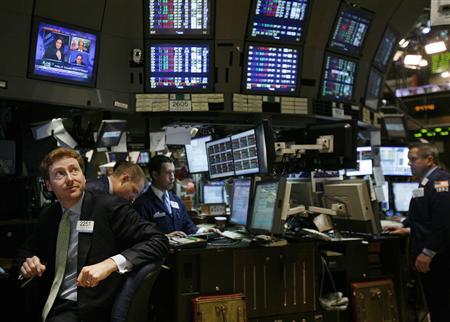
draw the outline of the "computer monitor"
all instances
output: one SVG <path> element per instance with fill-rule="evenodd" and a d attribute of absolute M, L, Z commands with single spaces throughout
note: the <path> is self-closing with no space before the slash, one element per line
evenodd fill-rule
<path fill-rule="evenodd" d="M 392 138 L 407 139 L 407 133 L 403 114 L 386 114 L 383 116 L 383 120 L 384 128 L 389 138 Z"/>
<path fill-rule="evenodd" d="M 397 212 L 409 212 L 409 205 L 413 195 L 413 190 L 417 189 L 419 185 L 417 182 L 393 182 L 392 184 L 394 200 L 394 207 Z"/>
<path fill-rule="evenodd" d="M 213 87 L 213 58 L 214 58 L 212 41 L 193 41 L 195 40 L 176 41 L 148 40 L 146 43 L 146 81 L 145 83 L 147 92 L 162 92 L 166 93 L 179 92 L 211 92 Z"/>
<path fill-rule="evenodd" d="M 138 158 L 136 162 L 138 164 L 148 164 L 150 161 L 150 155 L 149 151 L 140 151 Z"/>
<path fill-rule="evenodd" d="M 323 69 L 320 93 L 320 98 L 333 101 L 351 103 L 353 100 L 353 95 L 356 75 L 357 75 L 357 61 L 346 57 L 340 56 L 330 53 L 326 53 L 324 62 Z"/>
<path fill-rule="evenodd" d="M 204 184 L 203 189 L 203 203 L 206 204 L 221 204 L 225 203 L 224 194 L 224 185 L 222 184 Z"/>
<path fill-rule="evenodd" d="M 233 191 L 231 203 L 231 210 L 230 223 L 238 225 L 246 226 L 249 209 L 251 193 L 251 179 L 234 179 L 233 182 Z"/>
<path fill-rule="evenodd" d="M 212 136 L 207 136 L 191 139 L 191 143 L 189 145 L 185 145 L 185 149 L 189 173 L 194 174 L 192 173 L 197 173 L 208 172 L 208 163 L 206 147 L 206 142 L 211 141 Z"/>
<path fill-rule="evenodd" d="M 370 108 L 374 110 L 378 108 L 379 103 L 379 99 L 382 91 L 383 85 L 383 75 L 375 69 L 371 67 L 370 71 L 367 85 L 365 101 L 365 105 Z"/>
<path fill-rule="evenodd" d="M 251 129 L 246 131 L 235 134 L 231 136 L 231 141 L 233 153 L 235 175 L 243 175 L 259 173 L 260 170 L 259 165 L 258 154 L 258 150 L 257 146 L 256 139 L 255 129 Z"/>
<path fill-rule="evenodd" d="M 391 209 L 390 202 L 390 193 L 389 184 L 386 180 L 383 184 L 382 188 L 383 194 L 383 200 L 378 200 L 381 201 L 381 208 L 384 210 L 389 210 Z"/>
<path fill-rule="evenodd" d="M 99 128 L 97 138 L 97 144 L 96 142 L 97 147 L 108 147 L 117 146 L 119 143 L 126 126 L 126 120 L 103 120 Z"/>
<path fill-rule="evenodd" d="M 409 149 L 406 147 L 380 147 L 380 165 L 384 175 L 389 176 L 410 176 L 412 175 L 410 166 L 408 164 L 408 153 Z"/>
<path fill-rule="evenodd" d="M 277 180 L 265 180 L 256 182 L 252 207 L 249 218 L 248 229 L 251 233 L 258 234 L 281 234 L 282 232 L 281 208 L 283 195 L 283 190 L 284 186 L 283 179 Z"/>
<path fill-rule="evenodd" d="M 272 42 L 276 42 L 286 44 L 298 44 L 304 39 L 306 22 L 311 0 L 282 0 L 278 1 L 256 0 L 252 0 L 249 23 L 247 30 L 248 39 L 253 41 Z"/>
<path fill-rule="evenodd" d="M 99 40 L 99 33 L 88 29 L 70 25 L 41 18 L 35 17 L 32 30 L 30 50 L 28 70 L 28 77 L 78 85 L 94 87 L 96 82 L 96 75 L 98 62 Z"/>
<path fill-rule="evenodd" d="M 208 159 L 208 167 L 209 177 L 212 179 L 222 178 L 232 176 L 235 174 L 234 165 L 233 154 L 230 137 L 226 137 L 221 139 L 210 141 L 206 143 L 206 147 Z"/>
<path fill-rule="evenodd" d="M 245 47 L 243 79 L 242 84 L 242 92 L 250 94 L 291 95 L 297 95 L 300 82 L 300 49 L 293 47 L 274 45 L 267 45 L 252 43 L 247 43 Z"/>
<path fill-rule="evenodd" d="M 370 145 L 369 147 L 358 147 L 357 150 L 357 165 L 356 169 L 346 169 L 346 175 L 349 176 L 357 176 L 372 175 L 373 171 L 373 163 L 372 161 L 373 157 Z"/>
<path fill-rule="evenodd" d="M 379 69 L 384 72 L 386 71 L 397 47 L 398 42 L 399 38 L 398 34 L 395 32 L 388 26 L 385 31 L 383 35 L 374 58 L 373 64 Z"/>
<path fill-rule="evenodd" d="M 332 32 L 329 44 L 329 48 L 336 50 L 349 55 L 359 56 L 371 22 L 373 15 L 371 12 L 358 8 L 352 7 L 344 3 L 343 2 L 339 11 L 333 32 Z"/>
<path fill-rule="evenodd" d="M 312 170 L 318 169 L 329 170 L 352 169 L 356 167 L 357 151 L 357 124 L 353 121 L 342 121 L 338 122 L 320 124 L 313 124 L 308 126 L 306 136 L 307 144 L 316 144 L 316 140 L 321 136 L 333 135 L 333 152 L 329 153 L 322 153 L 316 150 L 307 151 L 305 155 L 307 169 Z"/>
<path fill-rule="evenodd" d="M 327 208 L 331 208 L 333 204 L 339 204 L 343 206 L 343 209 L 337 211 L 337 216 L 333 216 L 332 219 L 338 230 L 359 233 L 379 234 L 381 231 L 381 223 L 376 212 L 374 212 L 369 193 L 368 184 L 365 180 L 347 180 L 341 182 L 324 184 L 324 196 L 323 194 L 324 206 Z"/>
<path fill-rule="evenodd" d="M 213 5 L 216 1 L 206 0 L 179 0 L 175 1 L 159 0 L 145 0 L 145 30 L 146 38 L 193 38 L 211 38 L 213 35 L 213 24 L 212 20 L 214 11 Z"/>

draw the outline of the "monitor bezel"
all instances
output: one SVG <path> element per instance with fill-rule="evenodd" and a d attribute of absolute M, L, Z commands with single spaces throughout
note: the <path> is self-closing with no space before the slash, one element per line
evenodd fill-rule
<path fill-rule="evenodd" d="M 249 216 L 251 208 L 252 203 L 251 202 L 254 186 L 254 182 L 255 181 L 250 178 L 235 178 L 233 181 L 233 194 L 231 199 L 230 214 L 229 222 L 233 224 L 233 225 L 242 226 L 247 226 L 249 220 Z M 242 224 L 237 222 L 233 220 L 234 216 L 233 217 L 234 211 L 233 212 L 234 206 L 234 200 L 235 194 L 234 196 L 235 190 L 235 183 L 236 181 L 245 182 L 249 182 L 249 193 L 247 203 L 247 211 L 245 223 L 246 224 Z"/>
<path fill-rule="evenodd" d="M 187 163 L 188 169 L 190 174 L 206 173 L 209 172 L 208 155 L 206 148 L 206 143 L 212 140 L 212 135 L 208 135 L 204 136 L 198 137 L 191 139 L 191 143 L 192 145 L 192 141 L 204 139 L 202 138 L 209 138 L 209 140 L 205 141 L 205 154 L 207 162 L 207 169 L 204 171 L 196 171 L 192 172 L 190 169 L 190 161 L 187 150 L 186 145 L 184 145 L 184 149 Z"/>
<path fill-rule="evenodd" d="M 294 97 L 299 96 L 300 89 L 301 85 L 301 67 L 303 63 L 303 47 L 298 46 L 277 44 L 267 43 L 262 43 L 247 41 L 244 46 L 243 61 L 241 77 L 241 93 L 245 94 L 258 95 L 279 96 L 283 96 Z M 247 75 L 248 57 L 249 46 L 260 46 L 280 48 L 286 48 L 290 49 L 297 50 L 298 54 L 298 62 L 296 71 L 297 75 L 297 83 L 294 92 L 276 92 L 267 90 L 263 90 L 259 91 L 251 90 L 246 89 L 247 80 L 246 82 Z"/>
<path fill-rule="evenodd" d="M 388 24 L 384 30 L 379 41 L 377 48 L 373 56 L 372 62 L 372 66 L 373 66 L 383 74 L 388 70 L 390 65 L 391 65 L 393 56 L 394 56 L 396 51 L 398 48 L 398 43 L 401 37 L 399 32 L 398 32 Z M 383 41 L 385 37 L 384 37 L 387 31 L 389 31 L 393 33 L 395 37 L 395 41 L 396 47 L 395 46 L 388 58 L 388 62 L 384 68 L 381 66 L 377 64 L 375 59 Z"/>
<path fill-rule="evenodd" d="M 323 59 L 319 90 L 318 97 L 320 99 L 326 101 L 338 102 L 352 104 L 355 100 L 355 92 L 356 84 L 358 76 L 359 68 L 359 62 L 357 59 L 347 56 L 335 53 L 336 52 L 325 51 Z M 352 86 L 352 95 L 351 99 L 345 99 L 339 98 L 341 99 L 334 98 L 327 96 L 322 96 L 322 90 L 324 85 L 325 77 L 324 72 L 325 72 L 327 57 L 332 56 L 336 57 L 340 59 L 345 59 L 355 63 L 356 66 L 354 76 L 354 82 Z"/>
<path fill-rule="evenodd" d="M 375 14 L 375 13 L 371 11 L 364 8 L 358 7 L 353 7 L 344 2 L 341 2 L 337 13 L 334 19 L 333 27 L 330 32 L 328 40 L 326 50 L 331 51 L 344 55 L 356 58 L 361 58 L 364 46 L 371 28 Z M 358 47 L 357 52 L 350 51 L 346 51 L 339 48 L 333 47 L 330 45 L 333 40 L 333 35 L 337 27 L 337 25 L 341 13 L 344 9 L 348 9 L 363 12 L 369 15 L 370 19 L 367 30 L 359 48 Z"/>
<path fill-rule="evenodd" d="M 179 40 L 169 39 L 165 40 L 157 39 L 148 39 L 144 41 L 145 47 L 144 54 L 145 52 L 144 67 L 144 88 L 146 93 L 165 93 L 163 94 L 172 93 L 212 93 L 214 90 L 214 85 L 215 81 L 214 74 L 214 63 L 215 59 L 214 52 L 214 41 L 210 40 L 195 40 L 189 39 Z M 158 45 L 162 44 L 173 45 L 208 45 L 210 52 L 208 79 L 208 84 L 207 88 L 203 89 L 186 88 L 182 89 L 166 88 L 160 88 L 152 89 L 150 85 L 150 46 L 153 44 Z"/>
<path fill-rule="evenodd" d="M 145 0 L 143 13 L 144 13 L 143 21 L 144 25 L 144 39 L 151 40 L 165 39 L 168 40 L 181 40 L 179 39 L 188 40 L 210 40 L 214 39 L 215 35 L 215 20 L 216 16 L 215 11 L 215 1 L 211 0 L 207 0 L 209 7 L 209 15 L 208 24 L 209 34 L 150 34 L 149 17 L 150 16 L 149 9 L 149 2 L 152 0 Z"/>
<path fill-rule="evenodd" d="M 277 40 L 270 37 L 255 37 L 251 36 L 252 24 L 253 19 L 255 16 L 256 7 L 258 0 L 252 0 L 250 6 L 247 22 L 246 31 L 245 33 L 247 42 L 258 42 L 266 44 L 274 44 L 299 46 L 304 44 L 306 40 L 306 37 L 311 15 L 312 9 L 312 4 L 313 0 L 307 0 L 307 5 L 305 17 L 303 27 L 303 32 L 300 37 L 298 41 L 293 40 L 289 41 L 281 40 Z"/>
<path fill-rule="evenodd" d="M 41 80 L 71 85 L 74 85 L 92 88 L 96 87 L 97 79 L 97 74 L 99 62 L 99 56 L 101 40 L 100 37 L 100 32 L 95 30 L 70 24 L 38 16 L 34 16 L 31 26 L 31 37 L 28 55 L 28 59 L 27 78 Z M 36 58 L 36 50 L 39 27 L 39 23 L 52 24 L 59 27 L 70 29 L 81 32 L 93 34 L 96 38 L 95 44 L 96 50 L 94 57 L 94 64 L 92 72 L 92 77 L 91 81 L 87 82 L 71 80 L 54 76 L 47 76 L 36 74 L 34 69 Z"/>

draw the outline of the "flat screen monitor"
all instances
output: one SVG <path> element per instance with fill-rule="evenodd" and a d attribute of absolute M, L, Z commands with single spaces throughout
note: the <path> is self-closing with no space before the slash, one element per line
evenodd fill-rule
<path fill-rule="evenodd" d="M 341 121 L 330 123 L 309 125 L 306 132 L 307 144 L 316 144 L 316 140 L 321 136 L 333 135 L 333 152 L 329 153 L 321 153 L 315 150 L 308 151 L 305 156 L 307 167 L 310 170 L 320 169 L 327 170 L 354 169 L 357 163 L 357 127 L 356 122 L 348 121 Z"/>
<path fill-rule="evenodd" d="M 280 234 L 282 229 L 281 220 L 281 206 L 283 193 L 281 188 L 285 186 L 281 179 L 279 180 L 268 180 L 256 182 L 251 212 L 250 212 L 248 228 L 251 233 L 262 234 Z"/>
<path fill-rule="evenodd" d="M 152 38 L 156 37 L 163 38 L 187 38 L 192 37 L 199 38 L 212 37 L 212 14 L 214 11 L 211 4 L 215 1 L 208 0 L 145 0 L 145 20 L 146 38 Z"/>
<path fill-rule="evenodd" d="M 203 203 L 206 204 L 221 204 L 225 203 L 224 194 L 224 185 L 222 184 L 205 184 L 203 187 Z"/>
<path fill-rule="evenodd" d="M 213 69 L 213 47 L 211 42 L 205 41 L 159 41 L 154 40 L 150 41 L 146 41 L 146 54 L 147 58 L 146 77 L 146 92 L 163 92 L 167 93 L 174 92 L 211 92 L 213 81 L 212 75 Z"/>
<path fill-rule="evenodd" d="M 380 165 L 384 175 L 391 176 L 410 176 L 412 175 L 410 167 L 408 164 L 408 153 L 409 149 L 406 147 L 380 147 Z"/>
<path fill-rule="evenodd" d="M 372 175 L 373 171 L 373 163 L 372 161 L 373 157 L 371 149 L 371 147 L 358 147 L 357 150 L 357 168 L 355 169 L 347 169 L 346 171 L 346 175 L 349 176 L 357 176 Z"/>
<path fill-rule="evenodd" d="M 396 138 L 403 139 L 407 138 L 407 134 L 405 126 L 404 117 L 402 114 L 392 114 L 394 115 L 385 114 L 383 118 L 383 122 L 385 130 L 387 134 L 390 138 Z"/>
<path fill-rule="evenodd" d="M 251 94 L 291 95 L 297 95 L 299 86 L 300 52 L 298 48 L 283 46 L 256 44 L 252 43 L 246 45 L 243 78 L 243 92 Z"/>
<path fill-rule="evenodd" d="M 230 222 L 236 225 L 240 225 L 244 226 L 247 224 L 247 220 L 249 208 L 251 192 L 251 179 L 235 179 L 233 182 L 233 192 L 231 204 L 231 213 Z"/>
<path fill-rule="evenodd" d="M 397 34 L 389 27 L 387 27 L 384 33 L 375 55 L 373 63 L 379 69 L 384 72 L 386 71 L 397 47 L 398 42 L 399 38 Z"/>
<path fill-rule="evenodd" d="M 348 58 L 329 53 L 326 53 L 325 56 L 320 94 L 320 98 L 341 102 L 352 102 L 357 68 L 357 62 Z"/>
<path fill-rule="evenodd" d="M 256 139 L 255 129 L 251 129 L 231 136 L 235 174 L 238 175 L 242 175 L 259 173 L 260 169 L 259 167 L 258 152 L 257 144 Z"/>
<path fill-rule="evenodd" d="M 147 151 L 141 151 L 139 154 L 138 158 L 136 163 L 139 164 L 148 164 L 150 161 L 150 153 Z"/>
<path fill-rule="evenodd" d="M 209 177 L 212 179 L 214 179 L 232 176 L 235 174 L 234 169 L 234 165 L 233 154 L 230 137 L 226 137 L 224 138 L 207 142 L 206 145 L 208 159 Z"/>
<path fill-rule="evenodd" d="M 413 195 L 413 190 L 417 189 L 419 185 L 417 182 L 392 182 L 394 201 L 394 207 L 397 212 L 408 212 L 409 208 L 409 205 Z"/>
<path fill-rule="evenodd" d="M 382 74 L 372 67 L 370 70 L 367 86 L 365 101 L 365 105 L 370 108 L 374 110 L 378 109 L 379 100 L 383 86 L 383 74 Z"/>
<path fill-rule="evenodd" d="M 369 193 L 368 184 L 365 180 L 347 180 L 342 182 L 326 184 L 324 186 L 324 194 L 323 198 L 325 207 L 330 209 L 333 204 L 342 204 L 344 209 L 337 211 L 337 216 L 333 216 L 332 220 L 336 225 L 338 230 L 349 231 L 357 233 L 370 233 L 379 234 L 381 231 L 381 223 L 379 219 L 375 217 Z"/>
<path fill-rule="evenodd" d="M 268 0 L 253 0 L 250 15 L 248 30 L 248 38 L 251 40 L 267 42 L 277 42 L 285 44 L 298 44 L 304 38 L 307 13 L 310 1 L 308 0 L 282 0 L 278 1 Z"/>
<path fill-rule="evenodd" d="M 185 145 L 185 149 L 187 161 L 188 165 L 189 173 L 197 173 L 208 172 L 208 163 L 206 147 L 206 142 L 211 141 L 212 137 L 209 136 L 202 137 L 191 139 L 191 144 Z"/>
<path fill-rule="evenodd" d="M 365 10 L 352 7 L 346 4 L 342 4 L 338 14 L 334 29 L 332 33 L 329 45 L 330 48 L 337 50 L 343 53 L 356 56 L 360 55 L 363 44 L 373 16 L 373 14 Z"/>
<path fill-rule="evenodd" d="M 256 126 L 255 130 L 258 156 L 260 173 L 272 173 L 273 167 L 273 163 L 276 157 L 275 154 L 275 145 L 271 123 L 267 120 L 263 120 L 261 123 Z"/>
<path fill-rule="evenodd" d="M 96 73 L 98 60 L 99 42 L 99 33 L 83 28 L 55 22 L 40 18 L 35 18 L 32 33 L 32 37 L 30 50 L 28 75 L 33 78 L 94 87 L 96 80 Z"/>
<path fill-rule="evenodd" d="M 126 162 L 128 157 L 128 153 L 126 152 L 108 152 L 107 154 L 107 158 L 108 162 L 114 162 L 118 163 L 119 162 Z"/>
<path fill-rule="evenodd" d="M 103 120 L 99 128 L 97 138 L 97 147 L 110 147 L 117 146 L 119 143 L 126 126 L 126 120 Z"/>

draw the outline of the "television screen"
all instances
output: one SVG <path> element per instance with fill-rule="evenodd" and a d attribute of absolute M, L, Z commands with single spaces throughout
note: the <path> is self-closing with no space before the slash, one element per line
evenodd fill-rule
<path fill-rule="evenodd" d="M 343 102 L 351 102 L 353 99 L 353 90 L 355 81 L 357 65 L 356 61 L 351 60 L 347 58 L 341 57 L 333 54 L 327 53 L 325 57 L 321 88 L 320 97 L 326 99 Z"/>
<path fill-rule="evenodd" d="M 369 12 L 343 4 L 339 11 L 337 21 L 331 38 L 329 47 L 347 54 L 355 55 L 355 56 L 359 55 L 373 15 Z"/>
<path fill-rule="evenodd" d="M 393 30 L 387 27 L 382 38 L 374 58 L 374 65 L 382 71 L 385 72 L 393 55 L 395 50 L 396 50 L 399 37 L 395 34 Z"/>
<path fill-rule="evenodd" d="M 234 168 L 233 154 L 231 144 L 231 137 L 226 137 L 224 138 L 207 142 L 206 146 L 208 158 L 209 175 L 211 179 L 214 179 L 231 176 L 235 175 Z"/>
<path fill-rule="evenodd" d="M 270 45 L 247 44 L 246 49 L 246 58 L 243 77 L 243 91 L 247 93 L 260 94 L 277 94 L 294 95 L 298 92 L 299 82 L 299 70 L 300 54 L 299 49 L 286 47 L 281 47 Z"/>
<path fill-rule="evenodd" d="M 393 188 L 394 202 L 395 210 L 399 212 L 407 212 L 409 209 L 409 205 L 413 195 L 413 190 L 417 189 L 419 185 L 417 182 L 395 182 L 391 184 Z"/>
<path fill-rule="evenodd" d="M 197 37 L 212 36 L 211 27 L 211 14 L 213 10 L 211 6 L 211 0 L 146 0 L 146 33 L 147 37 L 175 37 L 179 38 L 185 36 Z"/>
<path fill-rule="evenodd" d="M 186 156 L 188 165 L 189 173 L 199 173 L 208 171 L 208 164 L 206 146 L 206 142 L 210 141 L 213 138 L 210 136 L 205 136 L 193 139 L 192 139 L 190 145 L 185 145 Z"/>
<path fill-rule="evenodd" d="M 126 120 L 103 120 L 100 126 L 97 137 L 97 147 L 110 147 L 119 145 L 120 140 L 125 128 L 126 124 Z"/>
<path fill-rule="evenodd" d="M 304 37 L 308 6 L 310 1 L 306 0 L 282 0 L 278 1 L 268 0 L 254 0 L 252 5 L 248 30 L 248 36 L 249 40 L 282 42 L 284 44 L 290 43 L 293 44 L 299 43 Z"/>
<path fill-rule="evenodd" d="M 213 67 L 212 62 L 213 56 L 211 42 L 193 42 L 195 41 L 173 42 L 149 41 L 146 46 L 147 54 L 147 73 L 146 90 L 150 92 L 207 92 L 212 91 L 213 78 L 212 77 L 212 71 Z"/>
<path fill-rule="evenodd" d="M 365 105 L 375 110 L 378 108 L 379 98 L 382 90 L 383 82 L 383 75 L 377 71 L 373 68 L 372 69 L 371 67 L 368 81 L 365 101 Z"/>
<path fill-rule="evenodd" d="M 235 179 L 233 182 L 233 193 L 232 198 L 231 213 L 230 222 L 237 225 L 246 225 L 249 207 L 251 192 L 251 179 Z"/>
<path fill-rule="evenodd" d="M 408 153 L 409 149 L 406 147 L 380 147 L 380 165 L 384 175 L 391 176 L 410 176 L 412 175 L 410 167 L 408 164 Z"/>
<path fill-rule="evenodd" d="M 96 69 L 99 44 L 99 37 L 97 32 L 92 31 L 59 23 L 37 18 L 34 23 L 34 27 L 32 33 L 32 42 L 30 51 L 29 70 L 29 76 L 35 78 L 57 81 L 73 84 L 91 86 L 95 86 L 96 76 Z"/>
<path fill-rule="evenodd" d="M 371 147 L 358 147 L 357 150 L 357 169 L 347 169 L 346 171 L 346 175 L 349 176 L 358 176 L 371 175 L 373 172 L 373 165 L 372 160 L 373 158 L 371 150 Z"/>

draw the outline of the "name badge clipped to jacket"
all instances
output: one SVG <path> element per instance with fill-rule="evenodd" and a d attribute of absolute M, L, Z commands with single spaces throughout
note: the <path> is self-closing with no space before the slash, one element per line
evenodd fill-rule
<path fill-rule="evenodd" d="M 170 201 L 171 207 L 175 209 L 179 209 L 179 207 L 178 203 L 174 201 Z"/>
<path fill-rule="evenodd" d="M 413 198 L 419 198 L 424 196 L 424 188 L 422 187 L 420 188 L 415 189 L 411 192 L 413 193 Z"/>
<path fill-rule="evenodd" d="M 77 232 L 82 233 L 93 233 L 94 227 L 94 221 L 84 220 L 79 220 L 77 223 L 76 230 Z"/>
<path fill-rule="evenodd" d="M 166 213 L 164 212 L 156 212 L 153 217 L 154 218 L 161 218 L 166 216 Z"/>
<path fill-rule="evenodd" d="M 449 181 L 445 180 L 446 181 L 434 181 L 434 188 L 435 188 L 437 192 L 448 192 L 449 190 Z"/>

